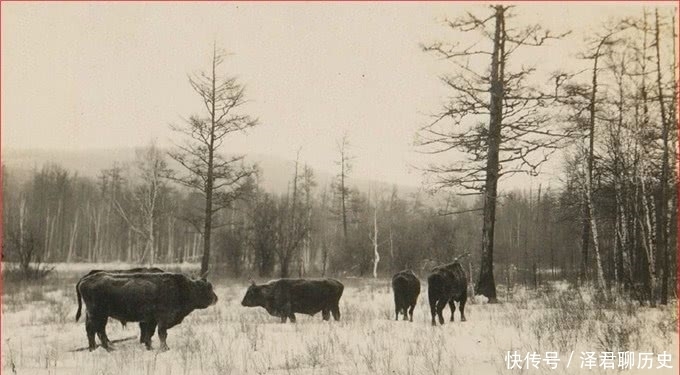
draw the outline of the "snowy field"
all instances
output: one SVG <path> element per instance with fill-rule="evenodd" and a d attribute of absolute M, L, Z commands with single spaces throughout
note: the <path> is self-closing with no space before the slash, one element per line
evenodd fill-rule
<path fill-rule="evenodd" d="M 194 311 L 178 326 L 170 330 L 168 338 L 169 351 L 158 352 L 158 337 L 154 336 L 154 350 L 148 352 L 138 341 L 139 329 L 136 323 L 129 323 L 125 329 L 116 321 L 110 320 L 107 330 L 112 340 L 124 340 L 114 344 L 116 350 L 110 353 L 101 348 L 88 353 L 84 322 L 74 322 L 77 305 L 74 287 L 80 273 L 61 270 L 40 284 L 4 283 L 2 300 L 2 374 L 9 374 L 396 374 L 580 374 L 584 373 L 629 374 L 678 374 L 677 304 L 652 309 L 631 303 L 602 304 L 592 299 L 591 294 L 562 285 L 538 292 L 517 290 L 510 296 L 501 295 L 503 303 L 495 305 L 467 303 L 466 312 L 467 322 L 460 322 L 458 311 L 455 322 L 435 327 L 431 327 L 425 284 L 414 314 L 414 322 L 394 321 L 393 303 L 389 280 L 347 279 L 341 304 L 341 321 L 323 322 L 319 313 L 313 317 L 298 314 L 297 324 L 283 324 L 260 308 L 247 308 L 239 305 L 247 286 L 245 281 L 219 280 L 215 282 L 219 303 L 207 309 Z M 637 362 L 629 369 L 618 369 L 618 359 L 613 360 L 615 370 L 603 370 L 599 358 L 595 367 L 589 370 L 581 367 L 581 352 L 610 352 L 636 351 L 654 353 L 653 370 L 637 368 Z M 532 351 L 543 357 L 545 352 L 558 351 L 560 360 L 554 371 L 544 361 L 529 369 L 508 369 L 508 350 L 524 357 Z M 672 354 L 671 369 L 658 369 L 657 354 L 665 352 Z"/>

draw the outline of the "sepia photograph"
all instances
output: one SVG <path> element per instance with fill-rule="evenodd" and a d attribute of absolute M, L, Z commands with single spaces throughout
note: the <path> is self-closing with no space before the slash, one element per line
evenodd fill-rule
<path fill-rule="evenodd" d="M 0 374 L 31 375 L 224 375 L 294 375 L 679 374 L 678 285 L 678 5 L 677 1 L 498 2 L 385 1 L 1 1 L 0 6 L 0 141 L 1 181 Z"/>

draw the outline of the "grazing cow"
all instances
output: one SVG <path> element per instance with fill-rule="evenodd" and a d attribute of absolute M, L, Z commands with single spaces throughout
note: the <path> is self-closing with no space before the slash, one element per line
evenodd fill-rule
<path fill-rule="evenodd" d="M 433 268 L 431 273 L 428 278 L 428 294 L 432 319 L 432 325 L 436 325 L 435 319 L 435 315 L 438 315 L 440 324 L 444 324 L 444 320 L 442 312 L 448 302 L 451 310 L 451 321 L 454 321 L 455 306 L 454 301 L 459 302 L 461 321 L 466 321 L 464 309 L 467 299 L 467 277 L 460 263 L 457 260 L 451 263 Z"/>
<path fill-rule="evenodd" d="M 167 350 L 167 330 L 182 322 L 185 317 L 195 309 L 203 309 L 215 304 L 218 299 L 211 284 L 204 279 L 194 280 L 182 274 L 176 273 L 117 273 L 99 272 L 86 277 L 78 285 L 78 300 L 79 306 L 76 316 L 76 321 L 81 315 L 81 295 L 87 309 L 86 328 L 90 352 L 96 348 L 95 333 L 99 336 L 101 344 L 106 350 L 110 350 L 110 342 L 106 334 L 105 328 L 109 316 L 123 323 L 133 321 L 146 323 L 154 329 L 157 325 L 162 350 Z M 150 336 L 145 336 L 146 349 L 151 349 Z"/>
<path fill-rule="evenodd" d="M 403 320 L 408 320 L 413 321 L 413 311 L 416 305 L 418 297 L 420 293 L 420 281 L 412 270 L 404 270 L 395 274 L 392 278 L 392 286 L 394 295 L 395 307 L 395 320 L 397 320 L 400 312 L 404 315 Z"/>
<path fill-rule="evenodd" d="M 132 269 L 122 270 L 93 270 L 91 271 L 80 279 L 76 286 L 76 291 L 78 296 L 79 304 L 79 311 L 80 309 L 80 297 L 78 289 L 78 286 L 83 279 L 90 275 L 103 272 L 110 273 L 118 274 L 125 273 L 123 274 L 140 273 L 162 273 L 166 271 L 156 267 L 137 267 Z M 140 343 L 144 344 L 148 341 L 150 342 L 155 330 L 155 325 L 153 326 L 148 323 L 144 322 L 139 322 L 140 332 Z M 76 321 L 79 319 L 80 315 L 79 313 L 76 317 Z"/>
<path fill-rule="evenodd" d="M 295 313 L 313 315 L 321 311 L 324 320 L 329 320 L 331 312 L 336 321 L 340 319 L 339 302 L 344 289 L 343 284 L 333 279 L 281 279 L 257 286 L 253 281 L 249 287 L 241 303 L 243 306 L 252 307 L 260 306 L 265 308 L 270 315 L 280 317 L 283 324 L 288 317 L 293 324 L 296 320 Z"/>

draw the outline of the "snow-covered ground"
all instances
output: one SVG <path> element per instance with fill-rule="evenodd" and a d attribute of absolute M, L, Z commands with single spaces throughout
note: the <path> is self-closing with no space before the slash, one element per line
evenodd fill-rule
<path fill-rule="evenodd" d="M 319 313 L 313 317 L 298 314 L 297 324 L 283 324 L 260 308 L 248 308 L 240 306 L 247 284 L 242 281 L 223 280 L 216 283 L 216 292 L 220 298 L 216 306 L 191 313 L 181 325 L 170 330 L 168 339 L 169 351 L 147 350 L 138 342 L 139 328 L 134 322 L 124 328 L 116 321 L 110 321 L 107 330 L 112 340 L 131 338 L 115 344 L 116 350 L 109 353 L 100 348 L 91 353 L 84 349 L 87 345 L 84 322 L 73 322 L 77 306 L 73 278 L 60 273 L 39 285 L 4 285 L 2 304 L 2 373 L 13 374 L 301 374 L 571 374 L 594 373 L 645 374 L 649 373 L 678 374 L 677 304 L 652 309 L 631 303 L 600 304 L 587 293 L 562 286 L 540 293 L 516 291 L 501 304 L 468 304 L 466 311 L 467 322 L 460 322 L 458 311 L 455 322 L 435 327 L 431 327 L 425 284 L 412 322 L 394 321 L 393 302 L 388 280 L 344 280 L 346 287 L 341 303 L 342 321 L 323 322 Z M 654 353 L 653 370 L 637 369 L 637 357 L 632 370 L 603 370 L 598 359 L 595 368 L 588 370 L 580 367 L 582 352 L 608 352 L 629 351 Z M 534 352 L 543 358 L 545 352 L 559 351 L 560 362 L 553 371 L 542 361 L 537 368 L 508 370 L 508 351 L 522 356 Z M 657 354 L 665 352 L 672 354 L 671 369 L 658 369 Z M 158 338 L 154 335 L 154 346 L 158 348 Z"/>

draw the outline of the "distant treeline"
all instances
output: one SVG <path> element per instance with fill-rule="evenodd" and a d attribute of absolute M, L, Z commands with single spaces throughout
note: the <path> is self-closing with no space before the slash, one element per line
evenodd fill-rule
<path fill-rule="evenodd" d="M 475 276 L 479 260 L 481 213 L 478 202 L 467 204 L 453 196 L 438 207 L 426 206 L 422 195 L 401 196 L 397 190 L 364 192 L 349 188 L 347 202 L 348 224 L 347 239 L 343 234 L 338 186 L 315 187 L 313 172 L 307 169 L 296 178 L 292 176 L 289 194 L 274 195 L 260 189 L 255 178 L 247 195 L 218 214 L 220 224 L 213 239 L 213 271 L 236 277 L 258 277 L 323 275 L 370 276 L 374 267 L 376 226 L 379 258 L 377 273 L 384 276 L 405 268 L 426 272 L 432 265 L 447 261 L 465 252 L 472 254 L 465 262 Z M 13 179 L 11 171 L 3 169 L 3 259 L 12 262 L 104 262 L 155 263 L 200 262 L 203 239 L 192 218 L 200 207 L 202 198 L 164 183 L 153 216 L 154 239 L 153 251 L 147 251 L 145 234 L 137 228 L 143 212 L 134 198 L 141 182 L 133 174 L 118 166 L 102 171 L 98 179 L 86 178 L 52 164 L 33 171 L 29 179 L 22 182 Z M 495 266 L 499 283 L 537 285 L 547 280 L 577 277 L 581 262 L 580 241 L 580 197 L 572 188 L 558 191 L 540 186 L 532 190 L 513 191 L 501 196 L 497 219 Z M 614 242 L 616 210 L 611 193 L 612 187 L 600 179 L 596 200 L 606 278 L 611 281 L 618 277 Z M 638 233 L 631 260 L 635 282 L 644 282 L 646 277 L 642 238 Z M 676 228 L 671 225 L 671 242 L 675 248 Z M 631 225 L 632 236 L 641 228 Z M 674 255 L 671 268 L 675 274 Z"/>

